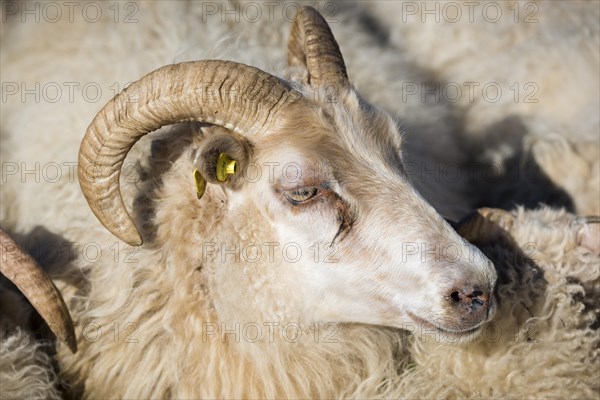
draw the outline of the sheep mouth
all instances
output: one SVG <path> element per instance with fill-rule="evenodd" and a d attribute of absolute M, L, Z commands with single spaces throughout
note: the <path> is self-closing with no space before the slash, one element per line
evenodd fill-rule
<path fill-rule="evenodd" d="M 475 337 L 479 334 L 486 322 L 488 322 L 491 318 L 489 316 L 474 326 L 466 329 L 455 329 L 441 326 L 420 317 L 410 312 L 408 312 L 409 317 L 419 326 L 420 332 L 434 336 L 439 335 L 442 339 L 453 340 L 457 340 L 464 339 L 468 337 Z"/>
<path fill-rule="evenodd" d="M 497 310 L 497 306 L 495 296 L 491 296 L 490 301 L 489 308 L 484 318 L 476 324 L 464 329 L 457 329 L 440 325 L 418 316 L 410 311 L 407 311 L 408 316 L 418 325 L 420 332 L 431 335 L 440 337 L 446 341 L 457 342 L 464 342 L 465 339 L 470 338 L 472 339 L 477 337 L 481 332 L 485 326 L 495 315 Z"/>

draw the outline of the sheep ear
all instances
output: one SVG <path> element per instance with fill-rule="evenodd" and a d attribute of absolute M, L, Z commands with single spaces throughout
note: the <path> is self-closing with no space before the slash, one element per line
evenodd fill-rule
<path fill-rule="evenodd" d="M 238 189 L 243 183 L 244 172 L 249 162 L 251 148 L 247 141 L 235 137 L 230 133 L 222 133 L 214 134 L 205 139 L 198 150 L 194 162 L 194 177 L 198 194 L 200 198 L 203 184 L 202 179 L 209 183 L 218 184 L 224 184 L 233 189 Z"/>
<path fill-rule="evenodd" d="M 584 226 L 578 231 L 577 237 L 577 241 L 578 245 L 587 248 L 591 251 L 596 254 L 600 254 L 600 216 L 595 216 L 591 217 L 583 217 Z"/>

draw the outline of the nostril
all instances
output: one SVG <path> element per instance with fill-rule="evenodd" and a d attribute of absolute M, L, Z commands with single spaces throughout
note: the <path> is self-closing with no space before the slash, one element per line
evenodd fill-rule
<path fill-rule="evenodd" d="M 472 310 L 477 310 L 488 307 L 488 295 L 477 287 L 470 290 L 456 290 L 450 293 L 449 300 L 457 305 L 461 304 L 467 306 Z"/>
<path fill-rule="evenodd" d="M 473 308 L 473 309 L 477 309 L 483 306 L 484 306 L 484 302 L 478 298 L 474 298 L 476 299 L 473 299 L 471 304 Z"/>
<path fill-rule="evenodd" d="M 457 291 L 455 291 L 451 293 L 450 297 L 452 301 L 457 303 L 460 302 L 460 293 Z"/>

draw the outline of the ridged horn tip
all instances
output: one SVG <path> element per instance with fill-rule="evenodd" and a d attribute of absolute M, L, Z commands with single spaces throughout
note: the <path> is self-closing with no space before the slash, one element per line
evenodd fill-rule
<path fill-rule="evenodd" d="M 72 319 L 60 292 L 49 277 L 39 266 L 32 257 L 26 253 L 4 232 L 0 229 L 0 252 L 2 256 L 0 260 L 0 272 L 16 286 L 38 312 L 58 339 L 65 343 L 73 354 L 77 351 L 76 339 Z"/>

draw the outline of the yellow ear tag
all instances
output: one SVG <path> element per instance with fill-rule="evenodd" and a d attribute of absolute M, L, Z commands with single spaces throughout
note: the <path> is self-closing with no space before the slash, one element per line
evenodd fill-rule
<path fill-rule="evenodd" d="M 221 153 L 219 156 L 217 161 L 216 172 L 217 179 L 221 182 L 225 182 L 228 178 L 228 176 L 236 173 L 237 169 L 237 161 L 229 158 L 225 153 Z"/>
<path fill-rule="evenodd" d="M 203 177 L 198 169 L 194 169 L 193 174 L 196 190 L 198 200 L 199 199 L 201 199 L 205 191 L 206 187 L 206 181 L 204 177 Z"/>

